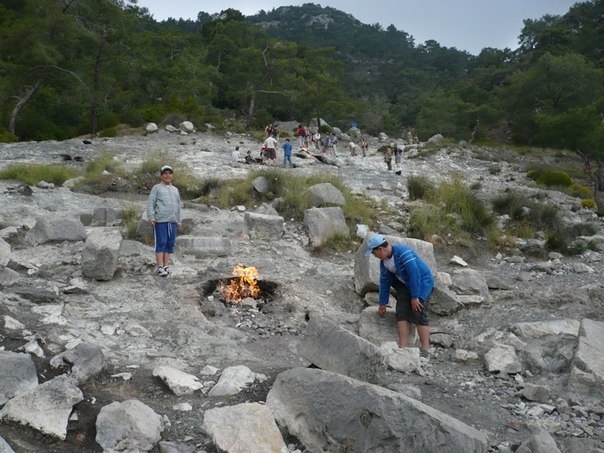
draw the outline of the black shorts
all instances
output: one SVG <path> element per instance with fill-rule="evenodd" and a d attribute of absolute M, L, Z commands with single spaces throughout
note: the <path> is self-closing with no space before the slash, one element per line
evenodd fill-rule
<path fill-rule="evenodd" d="M 429 325 L 429 308 L 430 296 L 425 300 L 419 299 L 423 306 L 422 311 L 413 311 L 411 304 L 411 297 L 408 288 L 396 278 L 392 286 L 393 286 L 396 292 L 396 298 L 397 302 L 396 307 L 396 315 L 397 321 L 407 321 L 410 323 L 417 325 Z"/>
<path fill-rule="evenodd" d="M 267 148 L 267 158 L 270 159 L 276 159 L 276 150 L 272 148 Z"/>

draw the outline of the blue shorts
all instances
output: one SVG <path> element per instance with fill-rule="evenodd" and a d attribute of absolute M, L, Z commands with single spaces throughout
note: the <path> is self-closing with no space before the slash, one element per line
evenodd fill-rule
<path fill-rule="evenodd" d="M 175 245 L 178 226 L 176 223 L 166 223 L 156 223 L 154 227 L 154 237 L 155 245 L 154 247 L 155 253 L 165 253 L 174 254 Z"/>

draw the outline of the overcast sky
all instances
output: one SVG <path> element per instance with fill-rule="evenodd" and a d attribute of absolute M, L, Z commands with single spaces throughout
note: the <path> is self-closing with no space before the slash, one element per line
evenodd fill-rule
<path fill-rule="evenodd" d="M 517 49 L 518 45 L 517 38 L 523 26 L 523 19 L 538 19 L 546 14 L 563 15 L 577 1 L 567 0 L 352 0 L 297 1 L 275 0 L 228 0 L 224 2 L 216 1 L 209 2 L 196 0 L 138 0 L 138 6 L 147 7 L 157 22 L 171 17 L 196 20 L 199 10 L 212 14 L 230 8 L 238 10 L 246 16 L 253 15 L 262 10 L 269 11 L 280 6 L 301 5 L 305 3 L 313 3 L 332 7 L 350 14 L 363 23 L 368 24 L 379 23 L 385 28 L 392 24 L 398 29 L 406 32 L 413 36 L 416 46 L 432 38 L 445 47 L 454 47 L 476 55 L 485 47 Z"/>

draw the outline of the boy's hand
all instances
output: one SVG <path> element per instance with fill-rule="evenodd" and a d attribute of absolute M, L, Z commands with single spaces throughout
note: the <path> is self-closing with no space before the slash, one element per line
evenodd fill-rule
<path fill-rule="evenodd" d="M 411 299 L 411 304 L 412 310 L 417 312 L 422 310 L 423 309 L 423 305 L 422 304 L 418 298 L 415 298 Z"/>
<path fill-rule="evenodd" d="M 386 305 L 379 305 L 378 310 L 378 312 L 379 316 L 384 317 L 386 313 Z"/>

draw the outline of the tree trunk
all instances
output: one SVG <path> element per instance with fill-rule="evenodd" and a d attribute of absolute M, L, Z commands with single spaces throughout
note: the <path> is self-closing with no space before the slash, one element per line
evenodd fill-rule
<path fill-rule="evenodd" d="M 596 206 L 596 212 L 599 217 L 604 217 L 604 200 L 600 194 L 603 188 L 604 178 L 604 163 L 599 158 L 597 161 L 596 170 L 594 175 L 592 175 L 593 187 L 593 193 L 594 199 Z"/>
<path fill-rule="evenodd" d="M 250 99 L 249 105 L 249 109 L 247 117 L 247 126 L 249 127 L 251 125 L 254 113 L 255 113 L 255 98 L 253 95 Z"/>
<path fill-rule="evenodd" d="M 98 131 L 98 107 L 97 94 L 99 90 L 100 81 L 101 59 L 100 55 L 98 52 L 95 60 L 94 75 L 92 93 L 92 97 L 90 114 L 91 128 L 91 136 L 95 136 Z"/>
<path fill-rule="evenodd" d="M 250 97 L 249 104 L 249 108 L 247 114 L 246 128 L 247 127 L 249 127 L 252 123 L 253 118 L 255 113 L 255 100 L 256 90 L 254 85 L 252 84 L 248 84 L 247 89 L 249 93 Z"/>
<path fill-rule="evenodd" d="M 596 207 L 596 214 L 600 217 L 604 217 L 604 200 L 600 194 L 604 186 L 604 163 L 600 158 L 596 158 L 596 166 L 595 171 L 593 170 L 588 156 L 579 150 L 577 152 L 583 161 L 584 165 L 583 173 L 591 180 L 593 187 L 593 196 Z"/>
<path fill-rule="evenodd" d="M 42 86 L 45 80 L 46 76 L 46 69 L 44 69 L 38 79 L 33 86 L 26 90 L 25 94 L 21 97 L 13 108 L 10 115 L 9 119 L 8 130 L 11 134 L 15 135 L 16 129 L 16 123 L 19 116 L 21 112 L 27 103 L 33 96 L 38 89 Z"/>

